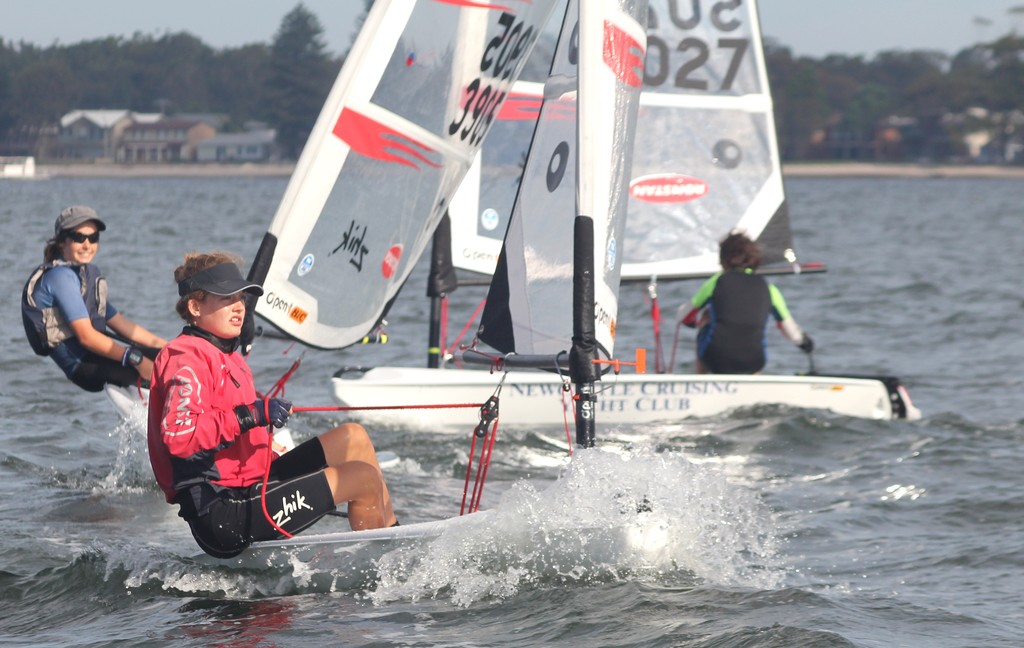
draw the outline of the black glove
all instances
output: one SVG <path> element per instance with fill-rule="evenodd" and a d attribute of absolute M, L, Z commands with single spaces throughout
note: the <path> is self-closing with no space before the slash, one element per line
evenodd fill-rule
<path fill-rule="evenodd" d="M 126 348 L 121 361 L 122 366 L 127 367 L 129 366 L 136 367 L 144 360 L 144 354 L 140 349 L 134 346 L 130 345 L 126 347 Z"/>
<path fill-rule="evenodd" d="M 255 427 L 264 427 L 270 424 L 277 428 L 282 428 L 286 423 L 291 413 L 292 403 L 284 399 L 272 398 L 265 403 L 261 398 L 250 405 L 240 405 L 233 409 L 239 422 L 240 429 L 244 432 Z"/>
<path fill-rule="evenodd" d="M 801 342 L 798 346 L 799 349 L 806 353 L 810 354 L 814 349 L 814 343 L 812 339 L 808 334 L 804 333 L 803 338 Z"/>

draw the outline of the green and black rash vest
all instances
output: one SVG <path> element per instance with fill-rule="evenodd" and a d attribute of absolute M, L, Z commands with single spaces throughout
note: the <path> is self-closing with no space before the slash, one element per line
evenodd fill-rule
<path fill-rule="evenodd" d="M 749 270 L 717 273 L 705 282 L 691 301 L 693 308 L 682 321 L 688 326 L 700 326 L 697 342 L 697 355 L 708 372 L 729 374 L 749 374 L 759 372 L 767 363 L 765 334 L 769 316 L 773 317 L 788 338 L 798 343 L 804 336 L 791 317 L 780 290 Z"/>

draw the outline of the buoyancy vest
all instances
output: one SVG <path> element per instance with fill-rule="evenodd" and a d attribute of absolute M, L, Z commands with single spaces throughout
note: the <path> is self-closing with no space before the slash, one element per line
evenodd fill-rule
<path fill-rule="evenodd" d="M 698 354 L 707 368 L 717 373 L 744 374 L 760 371 L 765 366 L 765 329 L 772 312 L 772 300 L 769 285 L 761 276 L 739 270 L 720 273 L 706 304 L 710 307 L 710 322 L 698 334 Z"/>
<path fill-rule="evenodd" d="M 27 281 L 23 290 L 21 304 L 23 323 L 27 339 L 36 354 L 45 356 L 50 354 L 51 350 L 68 339 L 74 337 L 74 332 L 58 306 L 40 307 L 37 303 L 33 293 L 45 273 L 55 267 L 64 266 L 78 270 L 81 286 L 81 293 L 93 327 L 98 331 L 105 332 L 106 328 L 107 294 L 107 281 L 101 276 L 99 268 L 91 264 L 75 264 L 61 260 L 46 264 L 37 267 Z"/>

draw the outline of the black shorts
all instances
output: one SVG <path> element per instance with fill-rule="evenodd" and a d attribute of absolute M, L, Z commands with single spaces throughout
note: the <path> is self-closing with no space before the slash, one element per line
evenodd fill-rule
<path fill-rule="evenodd" d="M 83 389 L 90 392 L 100 392 L 107 383 L 123 387 L 134 385 L 138 382 L 139 375 L 135 367 L 123 367 L 120 362 L 89 353 L 75 369 L 70 378 L 73 383 Z"/>
<path fill-rule="evenodd" d="M 123 366 L 120 361 L 116 361 L 91 352 L 87 352 L 69 378 L 74 384 L 89 392 L 100 392 L 107 383 L 123 387 L 135 385 L 139 382 L 140 375 L 134 366 Z M 159 350 L 146 347 L 138 347 L 146 357 L 153 361 Z"/>
<path fill-rule="evenodd" d="M 277 525 L 293 535 L 302 531 L 336 508 L 328 481 L 323 471 L 326 465 L 323 449 L 318 438 L 312 438 L 272 462 L 266 497 L 266 510 Z M 277 539 L 285 537 L 271 525 L 263 511 L 261 502 L 262 480 L 248 487 L 222 489 L 205 508 L 205 512 L 193 517 L 187 502 L 183 503 L 181 515 L 188 521 L 194 538 L 205 553 L 218 558 L 230 558 L 239 554 L 254 541 Z M 207 484 L 194 488 L 210 488 Z M 186 500 L 192 499 L 185 493 Z"/>
<path fill-rule="evenodd" d="M 717 374 L 755 374 L 763 369 L 767 359 L 765 354 L 763 342 L 755 339 L 753 342 L 745 337 L 733 336 L 731 339 L 721 331 L 716 332 L 712 337 L 710 327 L 704 327 L 698 332 L 697 355 L 706 371 Z"/>

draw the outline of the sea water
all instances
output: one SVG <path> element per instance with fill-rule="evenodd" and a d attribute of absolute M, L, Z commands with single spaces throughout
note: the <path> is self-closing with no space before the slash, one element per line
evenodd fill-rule
<path fill-rule="evenodd" d="M 1020 386 L 1022 376 L 1020 214 L 1024 184 L 1010 179 L 786 179 L 799 259 L 825 262 L 827 274 L 776 277 L 795 317 L 817 342 L 813 365 L 820 371 L 899 374 L 925 417 L 920 421 L 871 421 L 765 406 L 704 420 L 681 420 L 640 427 L 599 428 L 600 449 L 567 454 L 564 429 L 521 429 L 502 421 L 481 505 L 491 513 L 438 539 L 387 550 L 370 569 L 353 575 L 332 559 L 246 570 L 200 560 L 186 527 L 159 495 L 149 472 L 141 421 L 119 422 L 105 397 L 74 389 L 48 359 L 35 357 L 23 337 L 16 303 L 61 207 L 78 202 L 94 206 L 107 224 L 97 262 L 109 278 L 112 302 L 130 318 L 169 338 L 180 329 L 172 271 L 187 250 L 230 249 L 251 260 L 286 186 L 283 178 L 67 179 L 0 183 L 0 267 L 5 268 L 0 403 L 4 423 L 0 445 L 0 644 L 15 646 L 89 645 L 614 646 L 1020 646 L 1024 632 L 1022 555 L 1024 544 Z M 423 364 L 428 310 L 422 266 L 410 279 L 388 317 L 389 344 L 318 353 L 280 340 L 262 338 L 250 360 L 260 389 L 273 384 L 297 358 L 304 360 L 285 392 L 298 406 L 330 405 L 328 377 L 343 364 Z M 370 430 L 378 447 L 400 456 L 387 475 L 399 517 L 406 524 L 458 513 L 472 437 L 390 428 Z M 625 287 L 619 317 L 619 348 L 653 347 L 644 288 Z M 791 373 L 809 369 L 806 357 L 770 330 L 769 371 Z M 295 436 L 304 439 L 344 419 L 339 413 L 293 416 Z M 484 294 L 480 288 L 462 288 L 453 295 L 453 328 L 460 328 Z M 693 294 L 695 283 L 658 286 L 665 313 Z M 692 369 L 692 331 L 681 334 L 675 366 Z M 664 325 L 662 345 L 669 356 L 674 326 Z M 344 529 L 341 518 L 327 518 L 319 530 Z"/>

